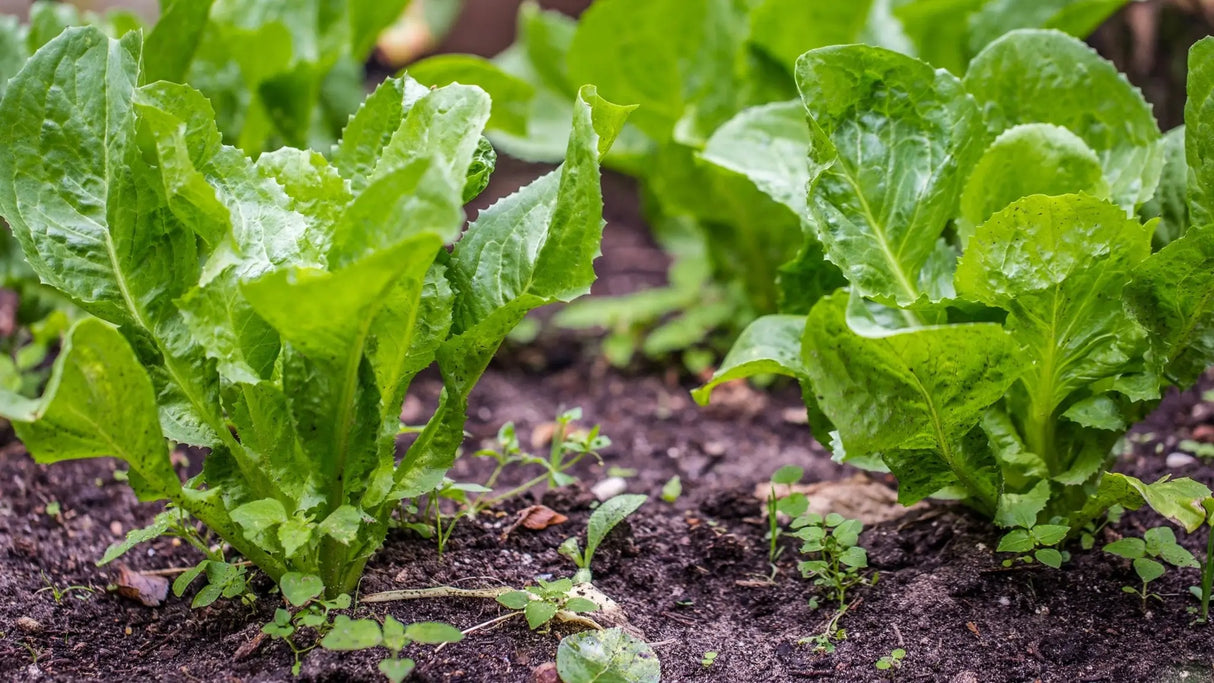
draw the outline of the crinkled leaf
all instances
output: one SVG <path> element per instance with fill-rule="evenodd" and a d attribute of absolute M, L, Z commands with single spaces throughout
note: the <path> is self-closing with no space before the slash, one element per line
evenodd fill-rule
<path fill-rule="evenodd" d="M 697 402 L 706 406 L 714 388 L 726 382 L 762 374 L 779 374 L 801 379 L 807 376 L 801 357 L 801 339 L 805 332 L 805 317 L 792 315 L 771 315 L 759 318 L 750 324 L 737 339 L 709 382 L 691 393 Z"/>
<path fill-rule="evenodd" d="M 602 631 L 585 631 L 562 639 L 557 654 L 557 670 L 562 680 L 568 683 L 657 683 L 661 677 L 661 667 L 657 656 L 647 643 L 618 628 L 612 628 Z"/>
<path fill-rule="evenodd" d="M 1214 223 L 1214 38 L 1207 37 L 1194 45 L 1190 50 L 1188 67 L 1187 98 L 1185 108 L 1185 147 L 1189 173 L 1188 200 L 1193 223 L 1201 225 Z"/>
<path fill-rule="evenodd" d="M 919 280 L 936 247 L 936 241 L 955 212 L 960 183 L 985 146 L 981 115 L 973 100 L 966 95 L 958 78 L 902 54 L 865 46 L 841 46 L 809 51 L 797 63 L 797 82 L 811 121 L 809 219 L 826 249 L 827 258 L 839 267 L 859 294 L 903 306 L 916 302 L 931 288 Z"/>

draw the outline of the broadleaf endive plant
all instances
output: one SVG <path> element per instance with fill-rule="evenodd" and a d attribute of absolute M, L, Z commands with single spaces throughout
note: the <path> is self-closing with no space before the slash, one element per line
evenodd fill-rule
<path fill-rule="evenodd" d="M 111 39 L 95 28 L 69 29 L 40 49 L 10 83 L 0 106 L 5 154 L 0 162 L 0 207 L 36 274 L 94 316 L 73 327 L 41 400 L 6 395 L 0 408 L 40 462 L 113 455 L 130 464 L 130 482 L 142 499 L 167 499 L 198 519 L 275 580 L 290 571 L 321 576 L 329 597 L 354 589 L 368 557 L 380 546 L 397 501 L 433 490 L 453 460 L 461 440 L 468 395 L 507 332 L 532 308 L 582 295 L 590 286 L 602 228 L 598 165 L 630 110 L 604 101 L 590 85 L 578 92 L 565 164 L 484 211 L 464 230 L 463 199 L 483 189 L 492 160 L 480 135 L 492 105 L 481 89 L 458 84 L 431 90 L 406 77 L 386 81 L 364 102 L 329 155 L 286 147 L 253 160 L 221 141 L 208 100 L 190 87 L 161 81 L 141 86 L 141 34 Z M 436 361 L 445 386 L 437 410 L 399 464 L 394 456 L 400 406 L 414 375 Z M 210 448 L 201 477 L 182 485 L 170 464 L 168 440 Z"/>
<path fill-rule="evenodd" d="M 1113 503 L 1138 507 L 1144 500 L 1191 529 L 1200 523 L 1201 485 L 1186 479 L 1145 484 L 1105 473 L 1124 430 L 1155 405 L 1167 385 L 1188 386 L 1214 359 L 1214 226 L 1198 222 L 1157 230 L 1159 220 L 1139 221 L 1177 188 L 1159 184 L 1187 177 L 1188 216 L 1201 217 L 1208 208 L 1211 39 L 1192 49 L 1185 141 L 1189 173 L 1165 172 L 1165 143 L 1142 96 L 1108 63 L 1075 39 L 1053 31 L 1022 30 L 998 38 L 976 56 L 962 79 L 905 55 L 862 45 L 811 50 L 798 60 L 798 80 L 808 121 L 808 218 L 829 259 L 848 277 L 849 288 L 820 299 L 807 316 L 775 316 L 757 321 L 697 398 L 703 402 L 717 383 L 762 372 L 780 372 L 800 379 L 815 432 L 830 439 L 838 460 L 894 472 L 904 504 L 936 494 L 963 498 L 1003 526 L 1027 528 L 1062 517 L 1078 530 Z M 788 201 L 789 175 L 751 175 L 774 198 Z"/>

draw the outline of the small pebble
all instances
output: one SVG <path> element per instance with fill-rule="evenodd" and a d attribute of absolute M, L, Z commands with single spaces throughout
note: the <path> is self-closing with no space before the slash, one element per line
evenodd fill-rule
<path fill-rule="evenodd" d="M 43 631 L 43 626 L 39 621 L 27 616 L 23 616 L 16 619 L 16 625 L 22 630 L 28 633 L 37 633 Z"/>
<path fill-rule="evenodd" d="M 1005 607 L 1010 606 L 1011 602 L 1009 598 L 1005 596 L 1001 596 L 998 601 L 1000 605 Z"/>
<path fill-rule="evenodd" d="M 627 489 L 627 481 L 621 477 L 610 477 L 595 484 L 591 489 L 591 493 L 600 501 L 604 501 L 622 493 Z"/>
<path fill-rule="evenodd" d="M 109 528 L 112 534 L 116 536 L 121 536 L 123 532 L 123 526 L 119 521 L 115 520 L 110 522 Z"/>
<path fill-rule="evenodd" d="M 1189 454 L 1177 451 L 1179 452 L 1173 452 L 1167 455 L 1165 463 L 1168 468 L 1173 469 L 1177 469 L 1196 463 L 1196 458 Z"/>

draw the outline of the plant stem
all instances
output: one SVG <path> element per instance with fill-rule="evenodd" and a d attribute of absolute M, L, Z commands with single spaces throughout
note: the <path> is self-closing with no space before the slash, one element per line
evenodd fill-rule
<path fill-rule="evenodd" d="M 1214 588 L 1214 525 L 1207 524 L 1207 553 L 1202 578 L 1202 611 L 1201 622 L 1208 622 L 1209 606 L 1211 598 L 1211 589 Z"/>

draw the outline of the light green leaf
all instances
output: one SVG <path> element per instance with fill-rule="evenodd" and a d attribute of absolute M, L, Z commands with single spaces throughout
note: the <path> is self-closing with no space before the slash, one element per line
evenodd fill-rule
<path fill-rule="evenodd" d="M 801 379 L 807 376 L 801 357 L 801 339 L 805 332 L 805 316 L 771 315 L 759 318 L 750 324 L 737 339 L 709 382 L 692 392 L 693 398 L 701 405 L 707 405 L 714 388 L 726 382 L 762 374 L 777 374 Z"/>
<path fill-rule="evenodd" d="M 96 319 L 86 318 L 74 325 L 67 335 L 42 399 L 34 401 L 10 394 L 0 396 L 0 413 L 14 423 L 18 436 L 35 459 L 42 464 L 91 457 L 115 457 L 130 465 L 130 483 L 141 499 L 176 498 L 182 487 L 169 459 L 169 451 L 157 420 L 155 395 L 147 375 L 125 339 L 112 327 Z"/>
<path fill-rule="evenodd" d="M 353 620 L 344 614 L 340 614 L 335 617 L 331 630 L 321 639 L 320 644 L 324 649 L 339 651 L 350 651 L 367 649 L 381 645 L 382 637 L 380 624 L 372 619 L 361 619 Z"/>
<path fill-rule="evenodd" d="M 759 0 L 750 12 L 750 30 L 749 41 L 786 67 L 790 74 L 794 71 L 797 58 L 806 51 L 814 48 L 869 41 L 860 40 L 869 18 L 872 0 L 843 3 L 809 2 L 802 0 Z"/>
<path fill-rule="evenodd" d="M 1049 546 L 1054 545 L 1062 541 L 1070 531 L 1070 527 L 1066 525 L 1052 524 L 1042 524 L 1033 526 L 1031 531 L 1032 535 L 1038 544 L 1044 546 Z"/>
<path fill-rule="evenodd" d="M 983 155 L 966 182 L 961 198 L 961 219 L 958 225 L 958 233 L 964 244 L 972 236 L 974 229 L 1016 199 L 1035 194 L 1057 195 L 1085 193 L 1098 198 L 1108 198 L 1108 189 L 1099 159 L 1080 137 L 1060 126 L 1033 123 L 1014 126 L 1001 133 Z"/>
<path fill-rule="evenodd" d="M 935 492 L 945 485 L 959 482 L 978 505 L 994 510 L 997 484 L 992 478 L 993 461 L 963 440 L 966 435 L 978 423 L 986 409 L 1002 397 L 1021 370 L 1014 342 L 995 324 L 952 325 L 908 330 L 877 337 L 862 337 L 852 330 L 846 321 L 847 294 L 839 293 L 823 299 L 811 312 L 805 328 L 803 360 L 820 408 L 837 427 L 848 458 L 880 453 L 899 479 L 899 501 L 909 504 Z"/>
<path fill-rule="evenodd" d="M 406 679 L 415 667 L 415 663 L 412 659 L 404 658 L 402 659 L 385 659 L 380 661 L 378 665 L 378 670 L 386 676 L 391 683 L 400 683 Z"/>
<path fill-rule="evenodd" d="M 957 78 L 917 60 L 890 51 L 864 46 L 841 46 L 809 51 L 797 63 L 797 83 L 811 120 L 809 219 L 826 249 L 827 259 L 839 266 L 857 293 L 889 304 L 908 305 L 920 300 L 929 289 L 919 278 L 936 248 L 936 241 L 956 212 L 960 183 L 986 144 L 980 112 Z"/>
<path fill-rule="evenodd" d="M 776 470 L 771 476 L 771 482 L 774 484 L 786 484 L 790 485 L 798 482 L 802 479 L 804 472 L 802 468 L 791 465 L 785 465 Z"/>
<path fill-rule="evenodd" d="M 160 13 L 155 25 L 145 38 L 144 67 L 141 77 L 144 84 L 159 81 L 184 82 L 189 68 L 208 22 L 208 18 L 214 0 L 160 0 Z"/>
<path fill-rule="evenodd" d="M 1006 327 L 1032 360 L 1022 376 L 1031 403 L 1026 436 L 1030 450 L 1052 461 L 1055 447 L 1049 434 L 1055 410 L 1075 392 L 1089 387 L 1092 382 L 1124 374 L 1146 340 L 1121 306 L 1107 304 L 1118 300 L 1136 265 L 1149 255 L 1151 231 L 1111 204 L 1083 195 L 1048 197 L 1037 195 L 1018 200 L 978 228 L 959 264 L 956 276 L 957 291 L 963 296 L 1009 311 Z"/>
<path fill-rule="evenodd" d="M 1063 560 L 1063 556 L 1061 552 L 1054 548 L 1042 548 L 1034 551 L 1034 557 L 1039 562 L 1045 565 L 1056 569 L 1060 568 Z"/>
<path fill-rule="evenodd" d="M 320 533 L 331 537 L 343 544 L 348 545 L 352 544 L 357 538 L 363 515 L 358 509 L 351 505 L 342 505 L 336 509 L 320 523 L 319 529 Z"/>
<path fill-rule="evenodd" d="M 1145 543 L 1142 538 L 1126 537 L 1105 545 L 1103 551 L 1128 559 L 1137 559 L 1145 556 Z"/>
<path fill-rule="evenodd" d="M 657 683 L 661 678 L 661 668 L 657 656 L 647 643 L 618 628 L 612 628 L 602 631 L 586 631 L 563 638 L 557 651 L 557 669 L 561 679 L 567 683 Z"/>
<path fill-rule="evenodd" d="M 1009 528 L 1014 527 L 1032 527 L 1036 522 L 1039 513 L 1044 509 L 1050 498 L 1050 486 L 1048 480 L 1040 480 L 1027 492 L 1022 494 L 1010 493 L 1004 493 L 999 496 L 995 513 L 995 523 L 1000 526 Z"/>
<path fill-rule="evenodd" d="M 1136 510 L 1146 504 L 1159 514 L 1176 522 L 1191 533 L 1205 522 L 1206 512 L 1202 505 L 1203 501 L 1211 497 L 1210 489 L 1203 484 L 1187 478 L 1171 479 L 1164 477 L 1150 484 L 1120 473 L 1105 473 L 1100 481 L 1097 493 L 1089 499 L 1087 505 L 1071 521 L 1073 525 L 1081 525 L 1102 515 L 1112 505 L 1118 505 L 1131 510 Z"/>
<path fill-rule="evenodd" d="M 647 496 L 636 494 L 621 494 L 605 501 L 592 513 L 588 523 L 587 540 L 584 556 L 587 566 L 599 545 L 611 530 L 640 507 L 647 500 Z"/>
<path fill-rule="evenodd" d="M 382 624 L 382 633 L 383 645 L 390 651 L 395 653 L 400 651 L 409 644 L 409 640 L 406 636 L 405 631 L 405 626 L 389 614 L 384 616 Z"/>
<path fill-rule="evenodd" d="M 300 550 L 306 546 L 313 536 L 313 524 L 294 518 L 290 518 L 280 525 L 278 529 L 278 540 L 287 558 L 293 558 L 297 556 Z"/>
<path fill-rule="evenodd" d="M 1185 147 L 1189 173 L 1188 200 L 1193 223 L 1202 225 L 1214 222 L 1214 38 L 1206 37 L 1190 49 L 1188 67 L 1187 98 L 1185 106 Z"/>
<path fill-rule="evenodd" d="M 524 613 L 529 626 L 533 630 L 534 630 L 547 623 L 555 616 L 558 609 L 556 605 L 550 602 L 538 600 L 534 600 L 528 602 L 524 608 Z"/>
<path fill-rule="evenodd" d="M 1132 564 L 1136 572 L 1143 583 L 1149 583 L 1163 575 L 1165 572 L 1165 567 L 1163 564 L 1151 559 L 1145 558 L 1138 558 L 1133 560 Z"/>
<path fill-rule="evenodd" d="M 283 596 L 292 606 L 301 607 L 311 600 L 321 595 L 324 590 L 324 584 L 318 576 L 296 572 L 288 572 L 282 576 L 279 582 L 279 586 Z"/>
<path fill-rule="evenodd" d="M 426 644 L 451 643 L 462 641 L 464 635 L 458 629 L 448 624 L 439 622 L 421 622 L 410 624 L 405 627 L 405 637 L 414 642 Z"/>
<path fill-rule="evenodd" d="M 807 157 L 811 143 L 810 131 L 806 122 L 804 106 L 798 101 L 767 104 L 744 110 L 717 129 L 707 142 L 700 156 L 706 161 L 746 176 L 762 191 L 800 217 L 807 217 L 806 189 L 810 181 L 810 169 Z"/>
<path fill-rule="evenodd" d="M 1064 127 L 1085 141 L 1101 160 L 1111 199 L 1129 212 L 1153 197 L 1163 166 L 1162 139 L 1149 104 L 1118 70 L 1081 41 L 1056 31 L 1016 30 L 992 42 L 973 60 L 965 77 L 965 87 L 981 107 L 991 134 L 997 134 L 1018 124 L 1046 123 Z"/>
<path fill-rule="evenodd" d="M 523 610 L 532 600 L 530 593 L 522 590 L 515 590 L 500 595 L 496 597 L 497 602 L 510 609 L 517 610 Z"/>
<path fill-rule="evenodd" d="M 422 84 L 429 86 L 443 86 L 453 83 L 478 86 L 490 95 L 493 105 L 492 114 L 487 125 L 490 130 L 498 130 L 515 135 L 525 135 L 527 131 L 527 118 L 536 89 L 528 82 L 506 72 L 492 62 L 472 55 L 439 55 L 414 63 L 408 67 L 408 74 Z"/>
<path fill-rule="evenodd" d="M 1029 3 L 1018 0 L 992 0 L 985 3 L 969 20 L 969 49 L 971 54 L 977 54 L 988 44 L 1002 35 L 1014 29 L 1025 28 L 1046 28 L 1059 30 L 1081 39 L 1086 37 L 1107 19 L 1131 0 L 1035 0 Z"/>
<path fill-rule="evenodd" d="M 1136 321 L 1146 329 L 1151 351 L 1150 361 L 1173 382 L 1180 386 L 1190 386 L 1214 361 L 1214 224 L 1192 227 L 1185 235 L 1151 256 L 1138 266 L 1124 292 L 1126 308 Z"/>
<path fill-rule="evenodd" d="M 179 510 L 170 509 L 158 513 L 149 526 L 128 531 L 124 539 L 109 546 L 100 560 L 96 562 L 97 566 L 103 566 L 123 555 L 137 545 L 153 540 L 167 533 L 174 518 L 182 514 Z"/>
<path fill-rule="evenodd" d="M 1139 214 L 1145 221 L 1154 218 L 1160 219 L 1154 238 L 1154 246 L 1160 249 L 1185 234 L 1191 224 L 1188 201 L 1188 167 L 1185 148 L 1186 131 L 1184 126 L 1179 126 L 1166 133 L 1163 138 L 1164 165 L 1155 196 L 1141 207 Z"/>
<path fill-rule="evenodd" d="M 233 520 L 243 528 L 244 535 L 252 542 L 262 546 L 272 545 L 276 535 L 273 531 L 274 527 L 286 521 L 287 517 L 283 504 L 275 499 L 267 498 L 246 503 L 232 510 L 230 514 Z"/>
<path fill-rule="evenodd" d="M 1001 539 L 996 550 L 998 552 L 1004 552 L 1023 553 L 1032 550 L 1035 544 L 1027 529 L 1015 529 L 1005 534 Z"/>

